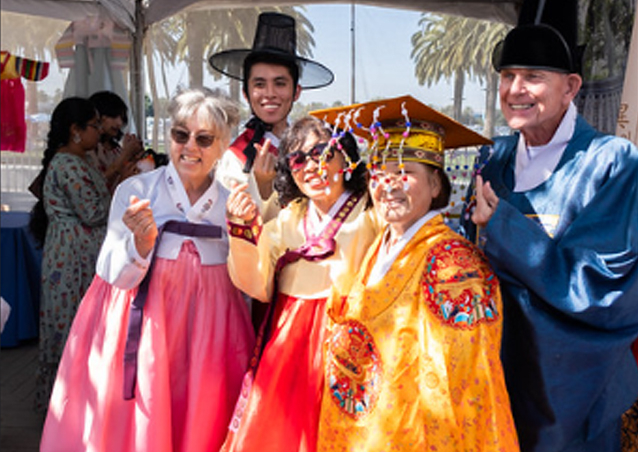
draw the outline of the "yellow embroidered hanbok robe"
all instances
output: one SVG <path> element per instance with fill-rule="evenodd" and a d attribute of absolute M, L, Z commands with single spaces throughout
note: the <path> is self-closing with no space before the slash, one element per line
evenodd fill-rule
<path fill-rule="evenodd" d="M 450 230 L 439 215 L 425 223 L 403 249 L 379 284 L 367 287 L 366 283 L 377 258 L 383 238 L 377 239 L 367 256 L 348 297 L 334 297 L 330 311 L 332 323 L 325 349 L 326 380 L 319 423 L 319 451 L 379 452 L 384 451 L 514 452 L 519 450 L 499 356 L 502 325 L 499 283 L 482 254 L 473 245 Z"/>

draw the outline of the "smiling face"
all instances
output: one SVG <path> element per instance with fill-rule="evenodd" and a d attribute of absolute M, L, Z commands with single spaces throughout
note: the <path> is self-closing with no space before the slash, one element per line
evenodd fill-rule
<path fill-rule="evenodd" d="M 326 183 L 319 173 L 320 163 L 311 157 L 306 158 L 305 164 L 297 166 L 293 172 L 291 170 L 293 179 L 301 192 L 315 203 L 320 212 L 326 213 L 338 199 L 345 190 L 343 177 L 339 172 L 344 166 L 344 159 L 340 152 L 334 152 L 333 158 L 326 162 L 325 171 L 326 180 L 328 184 L 329 194 L 326 189 Z M 306 137 L 300 150 L 306 153 L 310 153 L 315 146 L 320 143 L 328 143 L 327 139 L 321 139 L 314 133 L 309 133 Z M 291 149 L 290 154 L 299 149 Z"/>
<path fill-rule="evenodd" d="M 377 213 L 388 223 L 393 232 L 400 236 L 404 234 L 406 230 L 422 217 L 430 211 L 433 199 L 439 195 L 441 188 L 439 177 L 435 176 L 433 167 L 417 162 L 404 162 L 405 177 L 403 180 L 398 161 L 388 161 L 386 165 L 385 174 L 379 178 L 380 182 L 374 187 L 370 186 L 370 190 Z"/>
<path fill-rule="evenodd" d="M 211 181 L 211 172 L 215 164 L 219 159 L 229 143 L 227 134 L 217 130 L 203 114 L 198 114 L 198 109 L 185 123 L 173 125 L 177 137 L 188 134 L 188 140 L 184 143 L 179 143 L 171 136 L 170 158 L 178 173 L 183 184 L 188 191 L 192 188 L 196 190 L 207 188 Z M 211 145 L 205 146 L 210 137 L 214 137 Z"/>
<path fill-rule="evenodd" d="M 509 125 L 513 129 L 520 130 L 529 145 L 542 145 L 548 143 L 552 138 L 571 102 L 580 88 L 583 80 L 576 74 L 567 74 L 545 70 L 518 68 L 501 69 L 500 76 L 500 85 L 499 89 L 501 109 Z"/>
<path fill-rule="evenodd" d="M 273 133 L 279 137 L 287 127 L 287 118 L 293 104 L 299 97 L 301 90 L 300 86 L 295 87 L 293 79 L 288 68 L 284 66 L 259 62 L 251 66 L 246 92 L 248 101 L 254 114 L 264 122 L 273 126 Z"/>

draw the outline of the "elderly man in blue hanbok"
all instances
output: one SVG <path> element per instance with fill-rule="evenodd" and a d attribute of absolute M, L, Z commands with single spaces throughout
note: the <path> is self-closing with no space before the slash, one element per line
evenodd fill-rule
<path fill-rule="evenodd" d="M 474 195 L 469 199 L 463 224 L 469 237 L 478 239 L 501 282 L 504 310 L 502 358 L 522 452 L 614 452 L 620 450 L 620 415 L 631 406 L 638 395 L 638 367 L 629 347 L 638 336 L 638 149 L 627 140 L 597 132 L 577 112 L 572 100 L 582 85 L 576 54 L 558 30 L 546 24 L 516 26 L 495 49 L 494 64 L 500 75 L 500 107 L 510 127 L 518 131 L 512 136 L 496 138 L 492 147 L 482 149 Z"/>

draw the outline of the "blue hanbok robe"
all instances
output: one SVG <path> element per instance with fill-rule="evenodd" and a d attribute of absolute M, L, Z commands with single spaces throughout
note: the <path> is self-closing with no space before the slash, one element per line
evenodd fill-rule
<path fill-rule="evenodd" d="M 518 135 L 497 138 L 493 147 L 482 148 L 482 177 L 490 183 L 500 199 L 497 209 L 485 229 L 479 232 L 485 253 L 501 281 L 504 310 L 502 358 L 522 452 L 608 452 L 620 450 L 620 417 L 638 397 L 638 367 L 630 349 L 638 334 L 638 149 L 627 140 L 599 133 L 579 115 L 573 136 L 552 175 L 535 189 L 513 193 L 515 164 Z M 476 239 L 475 225 L 467 217 L 462 220 L 469 239 Z"/>

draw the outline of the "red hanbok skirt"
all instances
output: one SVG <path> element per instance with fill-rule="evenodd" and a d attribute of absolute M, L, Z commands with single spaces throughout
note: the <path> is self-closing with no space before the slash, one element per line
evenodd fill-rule
<path fill-rule="evenodd" d="M 229 436 L 222 450 L 228 452 L 312 452 L 316 450 L 319 413 L 324 382 L 322 349 L 325 337 L 326 317 L 326 299 L 300 299 L 280 294 L 277 299 L 276 322 L 270 339 L 265 347 L 253 382 L 246 379 L 236 410 Z"/>

